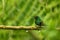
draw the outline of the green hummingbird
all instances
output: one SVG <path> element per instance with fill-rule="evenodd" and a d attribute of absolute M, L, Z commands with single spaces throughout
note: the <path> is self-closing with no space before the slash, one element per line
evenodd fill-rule
<path fill-rule="evenodd" d="M 46 26 L 45 25 L 39 16 L 34 16 L 36 26 L 39 28 L 42 28 L 42 26 Z"/>

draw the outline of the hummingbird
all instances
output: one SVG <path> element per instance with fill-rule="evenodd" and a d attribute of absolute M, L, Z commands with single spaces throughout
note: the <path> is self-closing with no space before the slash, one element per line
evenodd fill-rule
<path fill-rule="evenodd" d="M 34 16 L 35 22 L 36 27 L 38 28 L 42 28 L 42 26 L 46 26 L 45 25 L 42 20 L 39 16 Z"/>

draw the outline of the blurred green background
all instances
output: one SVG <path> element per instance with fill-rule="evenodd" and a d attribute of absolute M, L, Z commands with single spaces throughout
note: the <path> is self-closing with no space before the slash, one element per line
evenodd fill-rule
<path fill-rule="evenodd" d="M 0 40 L 60 40 L 60 30 L 56 30 L 57 27 L 60 27 L 60 0 L 0 0 L 0 25 L 6 25 L 13 26 L 11 25 L 16 26 L 35 26 L 34 20 L 33 17 L 34 16 L 38 15 L 40 18 L 41 16 L 41 18 L 44 22 L 47 26 L 48 25 L 45 29 L 40 30 L 41 32 L 36 31 L 38 30 L 29 30 L 29 32 L 26 32 L 26 30 L 10 30 L 0 29 Z"/>

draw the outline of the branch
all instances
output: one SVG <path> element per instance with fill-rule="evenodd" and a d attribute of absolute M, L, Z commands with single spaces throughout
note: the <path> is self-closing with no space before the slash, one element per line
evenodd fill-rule
<path fill-rule="evenodd" d="M 30 26 L 6 26 L 2 25 L 1 24 L 0 29 L 6 29 L 17 30 L 38 30 L 41 29 L 36 27 Z"/>
<path fill-rule="evenodd" d="M 33 26 L 10 26 L 0 25 L 0 29 L 4 29 L 15 30 L 40 30 L 42 28 L 38 28 Z M 58 30 L 60 30 L 60 28 L 55 28 Z"/>

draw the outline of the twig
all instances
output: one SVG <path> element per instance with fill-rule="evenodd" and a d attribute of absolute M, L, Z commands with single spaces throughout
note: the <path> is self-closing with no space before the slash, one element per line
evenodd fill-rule
<path fill-rule="evenodd" d="M 33 26 L 10 26 L 0 25 L 0 29 L 4 29 L 15 30 L 40 30 L 42 28 L 38 28 Z M 60 28 L 55 28 L 58 30 L 60 30 Z"/>
<path fill-rule="evenodd" d="M 41 29 L 36 27 L 30 26 L 6 26 L 2 25 L 1 27 L 0 25 L 0 29 L 6 29 L 17 30 L 37 30 Z"/>

